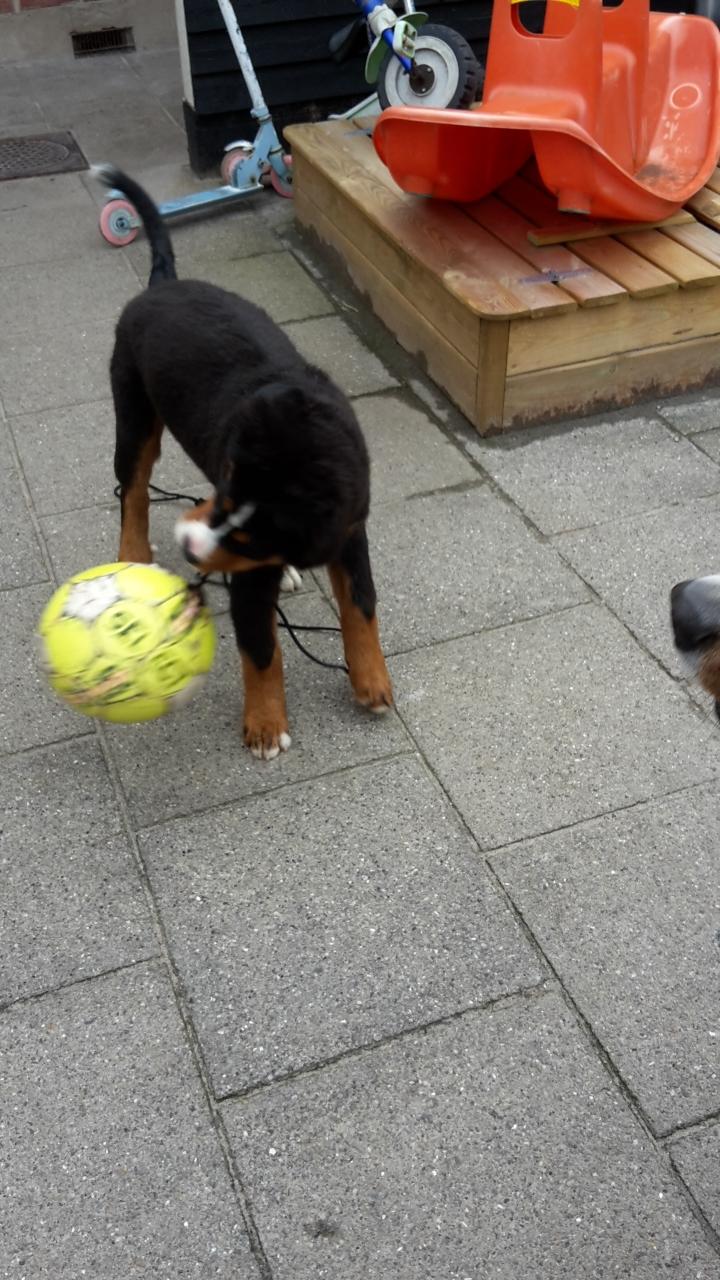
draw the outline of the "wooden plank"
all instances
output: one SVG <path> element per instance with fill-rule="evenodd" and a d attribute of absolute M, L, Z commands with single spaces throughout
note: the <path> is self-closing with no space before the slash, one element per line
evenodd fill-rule
<path fill-rule="evenodd" d="M 296 149 L 294 156 L 294 196 L 305 193 L 362 253 L 375 264 L 382 275 L 392 285 L 411 300 L 416 310 L 462 354 L 474 364 L 478 348 L 480 319 L 453 293 L 448 291 L 443 281 L 425 264 L 412 259 L 401 244 L 380 234 L 347 193 L 313 165 Z"/>
<path fill-rule="evenodd" d="M 503 318 L 532 313 L 540 315 L 573 310 L 577 304 L 566 293 L 551 283 L 524 284 L 528 264 L 465 216 L 460 210 L 443 202 L 422 201 L 401 192 L 376 154 L 370 139 L 341 120 L 317 125 L 293 126 L 285 132 L 294 149 L 340 188 L 383 238 L 400 245 L 414 262 L 431 270 L 462 303 L 479 316 Z"/>
<path fill-rule="evenodd" d="M 574 250 L 582 259 L 618 282 L 634 298 L 652 297 L 679 288 L 678 282 L 675 278 L 640 256 L 612 237 L 604 237 L 594 240 L 585 241 Z"/>
<path fill-rule="evenodd" d="M 583 241 L 576 244 L 573 251 L 577 257 L 607 274 L 633 296 L 650 296 L 678 288 L 676 279 L 609 237 L 605 237 L 591 241 Z M 522 176 L 516 176 L 501 188 L 502 200 L 523 213 L 532 221 L 542 223 L 556 204 L 545 188 L 539 188 Z"/>
<path fill-rule="evenodd" d="M 545 368 L 562 367 L 571 361 L 578 363 L 646 348 L 708 336 L 717 332 L 720 327 L 720 292 L 714 289 L 670 291 L 656 297 L 621 300 L 613 308 L 581 309 L 570 318 L 548 317 L 539 325 L 527 318 L 520 318 L 511 325 L 508 359 L 508 376 Z"/>
<path fill-rule="evenodd" d="M 385 278 L 376 263 L 367 259 L 352 238 L 348 238 L 314 202 L 302 184 L 295 189 L 294 208 L 298 220 L 324 243 L 338 252 L 353 283 L 369 299 L 374 311 L 387 326 L 397 341 L 426 368 L 432 379 L 440 385 L 472 423 L 476 418 L 477 364 L 465 359 L 418 311 L 415 305 Z M 502 401 L 505 367 L 504 363 L 491 371 L 491 380 L 501 384 L 500 392 L 495 385 L 495 395 Z M 492 324 L 501 333 L 509 326 L 501 324 Z"/>
<path fill-rule="evenodd" d="M 720 196 L 705 186 L 686 202 L 686 208 L 690 209 L 696 217 L 716 230 L 720 230 Z"/>
<path fill-rule="evenodd" d="M 507 382 L 503 425 L 507 428 L 547 420 L 553 417 L 581 415 L 618 405 L 629 404 L 640 399 L 697 388 L 716 379 L 720 373 L 720 335 L 716 334 L 684 342 L 667 344 L 604 358 L 513 377 Z"/>
<path fill-rule="evenodd" d="M 477 385 L 475 411 L 473 421 L 481 434 L 501 426 L 504 419 L 504 406 L 506 387 L 506 369 L 511 323 L 483 322 L 481 326 L 477 370 Z"/>
<path fill-rule="evenodd" d="M 716 265 L 720 266 L 720 234 L 708 226 L 694 220 L 692 225 L 667 229 L 665 234 L 703 258 Z"/>
<path fill-rule="evenodd" d="M 623 287 L 582 260 L 573 253 L 561 246 L 538 248 L 528 241 L 528 233 L 532 224 L 522 215 L 491 195 L 476 204 L 463 206 L 465 213 L 524 258 L 541 278 L 550 277 L 582 306 L 608 305 L 626 294 Z"/>
<path fill-rule="evenodd" d="M 710 191 L 720 194 L 720 168 L 718 166 L 710 176 L 705 185 Z"/>
<path fill-rule="evenodd" d="M 702 287 L 720 283 L 720 269 L 684 246 L 671 239 L 657 230 L 637 230 L 629 234 L 622 234 L 617 237 L 623 244 L 678 280 L 684 288 Z"/>
<path fill-rule="evenodd" d="M 550 225 L 538 228 L 529 233 L 531 242 L 538 245 L 550 245 L 558 243 L 574 243 L 599 237 L 635 231 L 639 227 L 637 222 L 623 222 L 604 220 L 576 219 L 573 225 L 555 222 Z M 641 224 L 643 229 L 661 229 L 666 227 L 688 223 L 694 220 L 692 214 L 682 210 L 666 218 L 653 222 L 645 222 Z"/>

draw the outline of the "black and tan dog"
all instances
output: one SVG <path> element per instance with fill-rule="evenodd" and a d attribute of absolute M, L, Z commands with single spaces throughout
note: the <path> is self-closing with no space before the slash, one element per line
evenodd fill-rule
<path fill-rule="evenodd" d="M 123 192 L 137 208 L 150 242 L 152 265 L 148 289 L 127 305 L 118 322 L 110 371 L 116 416 L 115 468 L 122 498 L 120 561 L 150 562 L 148 483 L 160 453 L 161 433 L 166 427 L 214 487 L 214 496 L 179 521 L 175 534 L 188 562 L 204 573 L 221 571 L 230 575 L 231 613 L 241 657 L 245 683 L 244 738 L 253 754 L 270 760 L 290 745 L 275 607 L 284 566 L 327 566 L 339 609 L 347 667 L 356 700 L 373 712 L 385 711 L 392 701 L 391 685 L 378 638 L 375 595 L 365 528 L 369 507 L 369 463 L 365 442 L 349 401 L 324 373 L 306 362 L 266 312 L 230 292 L 204 282 L 177 279 L 171 241 L 157 209 L 145 191 L 120 171 L 104 165 L 94 171 L 108 185 Z"/>
<path fill-rule="evenodd" d="M 676 648 L 682 656 L 689 674 L 696 677 L 701 685 L 714 699 L 716 713 L 720 719 L 720 575 L 710 575 L 681 582 L 674 586 L 671 593 L 671 619 Z"/>

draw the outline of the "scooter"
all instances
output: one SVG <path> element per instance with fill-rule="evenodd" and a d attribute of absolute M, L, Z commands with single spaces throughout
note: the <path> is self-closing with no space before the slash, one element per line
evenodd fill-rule
<path fill-rule="evenodd" d="M 285 154 L 275 128 L 230 0 L 217 0 L 230 39 L 252 103 L 251 114 L 258 126 L 254 141 L 239 140 L 228 143 L 221 166 L 221 173 L 225 186 L 199 192 L 160 204 L 159 210 L 164 219 L 172 219 L 190 212 L 201 212 L 212 207 L 232 204 L 260 190 L 269 183 L 280 196 L 292 196 L 292 174 L 289 156 Z M 142 224 L 133 205 L 119 191 L 110 191 L 100 216 L 100 232 L 107 242 L 116 247 L 127 245 L 135 239 Z"/>

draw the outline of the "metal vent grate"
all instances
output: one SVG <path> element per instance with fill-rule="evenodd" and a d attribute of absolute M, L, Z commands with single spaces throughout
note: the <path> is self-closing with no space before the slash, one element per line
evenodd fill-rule
<path fill-rule="evenodd" d="M 70 132 L 58 133 L 0 139 L 0 182 L 21 178 L 81 170 L 88 168 L 87 161 Z"/>
<path fill-rule="evenodd" d="M 79 57 L 119 51 L 135 50 L 133 30 L 130 26 L 122 28 L 106 28 L 96 31 L 77 33 L 71 33 L 74 56 Z"/>

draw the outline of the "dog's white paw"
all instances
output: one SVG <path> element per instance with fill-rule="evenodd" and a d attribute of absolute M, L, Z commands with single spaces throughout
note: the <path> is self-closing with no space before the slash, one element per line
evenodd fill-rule
<path fill-rule="evenodd" d="M 293 592 L 299 590 L 302 585 L 302 579 L 300 574 L 293 566 L 286 566 L 283 573 L 280 586 L 280 590 L 284 592 Z"/>
<path fill-rule="evenodd" d="M 291 736 L 287 733 L 281 733 L 277 738 L 269 741 L 256 741 L 249 744 L 252 755 L 256 758 L 268 761 L 275 759 L 282 752 L 286 752 L 289 748 L 291 744 Z"/>

